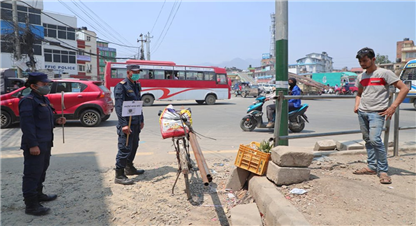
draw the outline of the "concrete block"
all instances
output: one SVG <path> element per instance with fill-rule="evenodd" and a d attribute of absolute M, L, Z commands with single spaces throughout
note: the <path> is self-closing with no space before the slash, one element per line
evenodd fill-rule
<path fill-rule="evenodd" d="M 336 143 L 337 149 L 341 151 L 344 150 L 356 150 L 365 149 L 365 142 L 364 144 L 362 140 L 353 140 L 349 141 L 337 141 Z"/>
<path fill-rule="evenodd" d="M 231 209 L 230 213 L 231 215 L 231 225 L 255 225 L 262 226 L 262 220 L 256 203 L 249 203 L 251 204 L 246 204 L 238 205 Z"/>
<path fill-rule="evenodd" d="M 243 169 L 239 168 L 236 167 L 232 172 L 230 175 L 230 176 L 226 185 L 226 189 L 231 189 L 229 190 L 236 191 L 241 190 L 241 189 L 244 185 L 246 182 L 248 177 L 251 173 L 250 172 Z"/>
<path fill-rule="evenodd" d="M 308 168 L 283 167 L 278 166 L 274 163 L 275 162 L 269 161 L 268 168 L 267 167 L 266 177 L 277 185 L 288 185 L 298 183 L 309 180 L 310 174 L 310 169 Z"/>
<path fill-rule="evenodd" d="M 311 163 L 314 157 L 312 150 L 303 148 L 283 146 L 277 146 L 279 147 L 274 147 L 271 151 L 271 160 L 276 164 L 279 166 L 284 167 L 308 167 Z"/>
<path fill-rule="evenodd" d="M 264 216 L 265 225 L 302 225 L 306 226 L 310 225 L 306 219 L 284 196 L 281 192 L 276 189 L 276 186 L 265 177 L 257 176 L 253 176 L 249 181 L 249 192 L 253 197 L 257 204 L 259 210 Z"/>
<path fill-rule="evenodd" d="M 332 140 L 321 140 L 316 142 L 314 147 L 314 151 L 329 150 L 334 150 L 337 146 L 336 141 Z"/>

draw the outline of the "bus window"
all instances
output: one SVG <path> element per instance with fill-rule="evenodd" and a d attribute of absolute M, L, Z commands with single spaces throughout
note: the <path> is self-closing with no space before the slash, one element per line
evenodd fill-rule
<path fill-rule="evenodd" d="M 140 71 L 140 79 L 151 79 L 150 74 L 152 74 L 152 70 L 145 69 L 142 69 L 141 73 Z"/>
<path fill-rule="evenodd" d="M 203 80 L 204 79 L 204 75 L 203 72 L 196 72 L 196 80 Z"/>
<path fill-rule="evenodd" d="M 196 73 L 195 72 L 187 71 L 186 72 L 186 80 L 195 80 L 196 78 Z"/>
<path fill-rule="evenodd" d="M 185 80 L 185 71 L 179 71 L 175 72 L 175 74 L 176 78 L 177 76 L 177 79 L 181 80 Z"/>
<path fill-rule="evenodd" d="M 165 78 L 165 74 L 164 71 L 155 70 L 153 76 L 154 74 L 154 79 L 163 79 Z"/>
<path fill-rule="evenodd" d="M 111 78 L 125 78 L 127 74 L 127 69 L 121 68 L 112 68 L 111 71 Z"/>
<path fill-rule="evenodd" d="M 173 71 L 167 70 L 165 72 L 165 79 L 173 79 Z"/>
<path fill-rule="evenodd" d="M 414 68 L 406 68 L 403 72 L 401 78 L 401 80 L 416 80 L 416 67 Z"/>
<path fill-rule="evenodd" d="M 215 81 L 215 73 L 213 72 L 205 72 L 204 75 L 204 80 L 208 80 Z"/>
<path fill-rule="evenodd" d="M 217 83 L 220 84 L 227 84 L 227 82 L 226 75 L 224 74 L 217 74 Z"/>

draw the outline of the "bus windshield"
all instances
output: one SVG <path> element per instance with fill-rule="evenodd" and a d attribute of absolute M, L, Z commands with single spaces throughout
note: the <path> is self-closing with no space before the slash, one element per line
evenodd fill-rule
<path fill-rule="evenodd" d="M 124 62 L 106 62 L 105 73 L 104 78 L 105 82 L 105 86 L 113 92 L 115 85 L 127 77 L 127 65 L 132 64 L 140 65 L 141 72 L 139 82 L 142 88 L 141 94 L 144 107 L 153 104 L 155 100 L 194 100 L 199 104 L 205 103 L 209 105 L 214 104 L 216 100 L 231 99 L 229 79 L 224 68 L 200 66 L 178 65 L 172 62 L 164 61 L 154 61 L 131 60 Z"/>
<path fill-rule="evenodd" d="M 405 103 L 413 103 L 415 110 L 416 108 L 416 59 L 407 62 L 400 74 L 400 78 L 403 82 L 409 88 L 409 92 L 407 98 L 402 102 Z"/>

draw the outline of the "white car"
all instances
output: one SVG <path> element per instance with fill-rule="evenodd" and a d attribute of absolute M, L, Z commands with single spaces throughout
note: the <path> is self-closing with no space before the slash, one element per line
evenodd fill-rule
<path fill-rule="evenodd" d="M 272 84 L 263 84 L 264 91 L 267 93 L 268 93 L 272 92 L 272 88 L 275 86 Z"/>

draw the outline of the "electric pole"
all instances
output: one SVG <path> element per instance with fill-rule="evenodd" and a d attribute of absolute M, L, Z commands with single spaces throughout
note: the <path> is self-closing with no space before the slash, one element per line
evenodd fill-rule
<path fill-rule="evenodd" d="M 288 95 L 288 0 L 276 0 L 275 5 L 275 44 L 275 55 L 276 65 L 275 69 L 276 87 L 276 94 L 280 91 L 282 91 L 284 95 Z M 275 138 L 276 139 L 278 130 L 279 132 L 279 136 L 288 136 L 288 100 L 283 100 L 283 106 L 282 104 L 280 123 L 280 128 L 274 128 Z M 288 146 L 288 140 L 279 140 L 279 145 Z M 276 142 L 274 146 L 277 146 Z"/>
<path fill-rule="evenodd" d="M 143 34 L 140 34 L 140 39 L 137 40 L 137 42 L 141 42 L 141 48 L 139 52 L 139 55 L 138 56 L 140 60 L 145 60 L 143 47 L 145 40 L 143 38 Z"/>
<path fill-rule="evenodd" d="M 26 63 L 29 67 L 30 65 L 30 71 L 34 72 L 36 69 L 36 62 L 34 58 L 34 53 L 33 46 L 35 39 L 34 35 L 31 30 L 31 27 L 29 23 L 29 19 L 27 15 L 26 17 L 26 26 L 25 33 L 23 38 L 24 46 L 26 49 L 29 60 L 29 61 L 30 62 Z"/>
<path fill-rule="evenodd" d="M 149 31 L 147 35 L 145 35 L 145 39 L 147 50 L 147 60 L 151 60 L 150 55 L 150 44 L 151 40 L 150 39 L 154 37 L 152 36 L 150 36 L 150 32 Z"/>
<path fill-rule="evenodd" d="M 16 61 L 20 61 L 22 57 L 21 54 L 20 38 L 19 33 L 19 28 L 20 28 L 18 23 L 17 4 L 17 0 L 12 0 L 12 12 L 14 28 L 15 39 L 15 43 L 16 51 L 14 57 Z M 18 78 L 22 78 L 22 72 L 21 68 L 17 66 L 17 68 Z"/>

